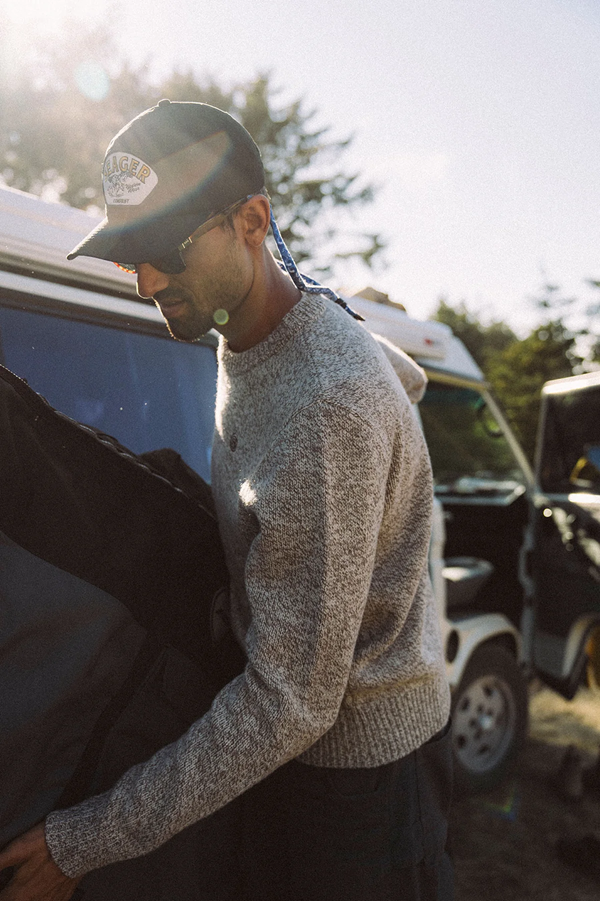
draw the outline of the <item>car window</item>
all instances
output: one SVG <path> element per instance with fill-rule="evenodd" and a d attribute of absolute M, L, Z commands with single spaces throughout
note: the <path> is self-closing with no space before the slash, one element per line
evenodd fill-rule
<path fill-rule="evenodd" d="M 430 453 L 437 495 L 454 494 L 463 496 L 498 497 L 510 494 L 525 481 L 506 438 L 481 394 L 477 390 L 430 381 L 425 394 L 419 406 L 423 427 Z"/>
<path fill-rule="evenodd" d="M 167 447 L 173 448 L 208 482 L 210 475 L 210 454 L 213 434 L 216 379 L 216 356 L 211 346 L 177 343 L 165 333 L 165 337 L 35 312 L 0 307 L 0 362 L 24 379 L 52 405 L 72 418 L 110 434 L 136 453 Z"/>
<path fill-rule="evenodd" d="M 539 474 L 542 489 L 550 493 L 592 492 L 600 493 L 599 475 L 596 457 L 600 443 L 600 386 L 595 386 L 548 394 L 545 399 L 546 407 L 540 457 Z"/>

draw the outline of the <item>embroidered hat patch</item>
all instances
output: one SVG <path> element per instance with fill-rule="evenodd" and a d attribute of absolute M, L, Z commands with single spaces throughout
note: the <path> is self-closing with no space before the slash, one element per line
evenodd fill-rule
<path fill-rule="evenodd" d="M 132 154 L 120 152 L 108 154 L 105 160 L 103 172 L 103 188 L 106 205 L 140 205 L 158 184 L 158 177 L 154 170 L 142 160 Z"/>

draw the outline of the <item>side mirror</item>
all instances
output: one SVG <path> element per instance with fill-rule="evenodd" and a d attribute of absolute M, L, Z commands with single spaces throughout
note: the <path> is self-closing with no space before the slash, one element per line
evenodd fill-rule
<path fill-rule="evenodd" d="M 579 459 L 575 465 L 570 475 L 569 480 L 570 484 L 576 487 L 590 490 L 596 493 L 600 493 L 600 445 L 589 445 L 584 448 L 584 453 Z"/>

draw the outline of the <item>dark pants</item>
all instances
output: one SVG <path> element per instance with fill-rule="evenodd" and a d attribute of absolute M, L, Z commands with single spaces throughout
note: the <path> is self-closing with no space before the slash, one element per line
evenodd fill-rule
<path fill-rule="evenodd" d="M 312 767 L 293 761 L 208 818 L 187 829 L 151 855 L 101 869 L 83 880 L 84 901 L 213 901 L 427 901 L 453 901 L 453 870 L 445 850 L 452 767 L 451 741 L 448 727 L 418 750 L 396 762 L 374 769 L 335 769 Z"/>
<path fill-rule="evenodd" d="M 448 808 L 450 803 L 452 758 L 448 727 L 417 751 L 396 762 L 373 769 L 333 769 L 313 767 L 292 761 L 245 794 L 240 800 L 241 809 L 239 861 L 246 901 L 408 901 L 450 901 L 453 897 L 452 869 L 446 850 Z"/>

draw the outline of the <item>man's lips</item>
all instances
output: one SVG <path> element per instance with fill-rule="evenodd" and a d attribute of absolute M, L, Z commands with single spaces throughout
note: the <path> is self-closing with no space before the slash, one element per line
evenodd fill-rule
<path fill-rule="evenodd" d="M 159 301 L 159 306 L 163 312 L 170 312 L 182 306 L 184 302 L 181 300 L 177 300 L 166 303 Z"/>
<path fill-rule="evenodd" d="M 185 305 L 185 299 L 178 295 L 163 295 L 162 291 L 153 298 L 159 306 L 161 311 L 165 315 L 171 315 L 181 308 Z"/>

